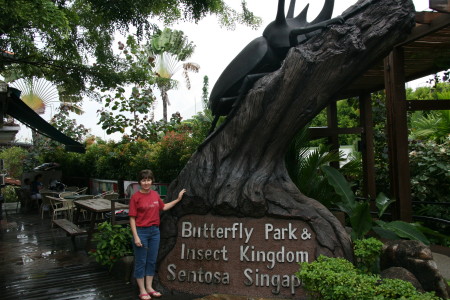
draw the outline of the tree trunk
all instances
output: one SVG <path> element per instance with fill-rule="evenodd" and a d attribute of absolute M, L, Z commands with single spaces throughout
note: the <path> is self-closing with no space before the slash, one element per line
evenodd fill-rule
<path fill-rule="evenodd" d="M 167 114 L 167 110 L 169 102 L 168 97 L 167 91 L 168 91 L 167 87 L 163 85 L 161 85 L 160 88 L 161 95 L 163 108 L 163 119 L 166 123 L 168 119 Z"/>
<path fill-rule="evenodd" d="M 409 33 L 414 24 L 414 7 L 409 0 L 381 0 L 375 1 L 343 24 L 333 25 L 290 51 L 281 68 L 256 82 L 245 98 L 235 105 L 226 122 L 212 134 L 191 158 L 176 180 L 170 185 L 168 199 L 175 199 L 179 190 L 186 188 L 188 193 L 167 218 L 176 218 L 188 214 L 211 214 L 256 217 L 264 216 L 299 219 L 309 224 L 317 236 L 317 255 L 334 253 L 337 248 L 339 256 L 352 257 L 351 245 L 347 235 L 339 223 L 326 208 L 316 201 L 303 195 L 289 178 L 284 161 L 286 151 L 295 134 L 335 98 L 336 93 L 349 84 L 366 70 L 377 60 L 382 58 Z M 165 231 L 162 238 L 172 236 L 173 243 L 173 234 Z M 170 251 L 170 246 L 162 252 Z"/>

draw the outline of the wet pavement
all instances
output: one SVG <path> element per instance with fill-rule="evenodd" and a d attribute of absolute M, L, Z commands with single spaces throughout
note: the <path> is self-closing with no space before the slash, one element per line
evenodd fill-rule
<path fill-rule="evenodd" d="M 134 281 L 126 283 L 124 279 L 116 279 L 104 268 L 87 255 L 84 249 L 85 237 L 76 237 L 74 245 L 62 229 L 51 227 L 51 221 L 46 215 L 43 220 L 37 212 L 25 213 L 18 213 L 8 212 L 7 219 L 1 220 L 0 237 L 0 299 L 6 300 L 13 299 L 83 299 L 87 300 L 94 299 L 98 300 L 107 299 L 138 299 L 138 290 Z M 159 299 L 168 300 L 190 300 L 196 297 L 185 295 L 165 295 Z"/>

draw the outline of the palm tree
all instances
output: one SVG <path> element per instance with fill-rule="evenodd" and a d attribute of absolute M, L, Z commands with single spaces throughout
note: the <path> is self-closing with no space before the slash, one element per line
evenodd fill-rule
<path fill-rule="evenodd" d="M 198 64 L 191 62 L 183 62 L 192 55 L 195 47 L 191 41 L 190 43 L 182 31 L 166 28 L 153 36 L 146 48 L 147 55 L 155 57 L 155 68 L 154 70 L 157 76 L 156 83 L 160 91 L 163 105 L 163 118 L 167 123 L 167 106 L 170 105 L 168 94 L 168 91 L 177 87 L 177 82 L 171 78 L 180 70 L 183 70 L 183 74 L 188 90 L 191 87 L 188 72 L 198 72 L 200 67 Z"/>

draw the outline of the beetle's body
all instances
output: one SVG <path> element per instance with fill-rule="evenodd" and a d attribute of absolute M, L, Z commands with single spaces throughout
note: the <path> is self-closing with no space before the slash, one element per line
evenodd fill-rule
<path fill-rule="evenodd" d="M 295 18 L 293 18 L 293 12 L 295 4 L 295 0 L 291 0 L 289 11 L 286 19 L 284 12 L 285 0 L 279 0 L 276 20 L 270 23 L 263 32 L 263 36 L 257 38 L 248 44 L 233 60 L 222 73 L 212 90 L 210 97 L 209 104 L 214 116 L 227 115 L 230 111 L 235 100 L 240 94 L 247 92 L 241 90 L 243 82 L 247 75 L 273 72 L 279 68 L 289 49 L 293 46 L 290 40 L 291 34 L 294 29 L 303 28 L 309 24 L 306 20 L 308 6 Z M 324 8 L 319 15 L 311 24 L 319 23 L 325 20 L 330 19 L 334 4 L 334 0 L 326 0 Z M 302 37 L 301 40 L 307 39 Z"/>
<path fill-rule="evenodd" d="M 360 10 L 373 2 L 375 0 L 368 0 L 362 5 L 344 15 L 331 19 L 334 6 L 334 0 L 325 0 L 324 7 L 316 18 L 311 22 L 307 22 L 306 18 L 309 5 L 308 4 L 298 16 L 293 17 L 293 13 L 295 5 L 295 0 L 291 0 L 288 12 L 286 17 L 284 12 L 285 0 L 279 0 L 276 19 L 267 26 L 263 33 L 262 37 L 257 38 L 248 44 L 233 60 L 226 68 L 221 75 L 212 89 L 209 101 L 209 106 L 215 118 L 212 125 L 210 133 L 214 130 L 216 122 L 220 116 L 228 115 L 239 97 L 243 97 L 251 87 L 254 81 L 266 74 L 274 71 L 278 69 L 285 58 L 290 48 L 298 45 L 328 26 L 332 24 L 341 23 L 346 19 L 354 15 Z"/>
<path fill-rule="evenodd" d="M 222 73 L 212 91 L 210 97 L 210 107 L 214 115 L 227 115 L 231 109 L 233 100 L 227 101 L 227 99 L 236 98 L 242 85 L 243 80 L 247 75 L 251 74 L 272 72 L 274 70 L 278 69 L 280 65 L 280 61 L 278 57 L 268 45 L 264 37 L 259 37 L 254 40 L 245 47 L 233 60 Z"/>

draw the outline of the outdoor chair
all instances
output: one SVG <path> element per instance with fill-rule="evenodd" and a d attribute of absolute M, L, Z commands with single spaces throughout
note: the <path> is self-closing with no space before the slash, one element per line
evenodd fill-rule
<path fill-rule="evenodd" d="M 93 197 L 95 198 L 99 198 L 108 199 L 104 197 L 107 195 L 114 194 L 117 194 L 113 191 L 107 191 L 103 192 Z M 113 198 L 116 199 L 118 198 Z"/>
<path fill-rule="evenodd" d="M 64 191 L 69 192 L 75 192 L 79 190 L 80 189 L 76 186 L 69 186 L 65 188 Z"/>
<path fill-rule="evenodd" d="M 79 188 L 76 192 L 81 195 L 85 194 L 88 188 L 89 187 L 81 187 L 83 188 Z"/>
<path fill-rule="evenodd" d="M 103 197 L 101 198 L 111 200 L 117 199 L 119 198 L 119 194 L 117 193 L 111 193 L 103 195 Z"/>
<path fill-rule="evenodd" d="M 65 198 L 69 196 L 69 197 L 72 196 L 78 195 L 78 193 L 74 191 L 64 191 L 66 192 L 61 192 L 59 195 L 59 197 L 64 199 Z"/>
<path fill-rule="evenodd" d="M 57 219 L 59 215 L 61 215 L 65 216 L 68 220 L 72 221 L 72 213 L 74 206 L 73 201 L 71 200 L 62 199 L 62 201 L 60 201 L 56 198 L 55 197 L 47 196 L 48 200 L 49 198 L 52 205 L 52 220 L 56 220 Z M 53 223 L 52 221 L 52 225 L 53 227 Z"/>
<path fill-rule="evenodd" d="M 47 197 L 54 195 L 51 193 L 42 193 L 41 191 L 41 204 L 39 208 L 39 214 L 41 214 L 41 219 L 43 219 L 44 213 L 47 210 L 45 209 L 46 207 L 49 215 L 50 217 L 54 208 L 52 201 Z"/>
<path fill-rule="evenodd" d="M 107 217 L 110 218 L 110 221 L 112 225 L 123 224 L 129 224 L 129 222 L 128 209 L 123 210 L 118 210 L 114 207 L 116 207 L 116 203 L 121 203 L 129 205 L 130 198 L 126 198 L 118 199 L 120 198 L 116 199 L 112 199 L 111 202 L 111 212 L 107 213 Z"/>

